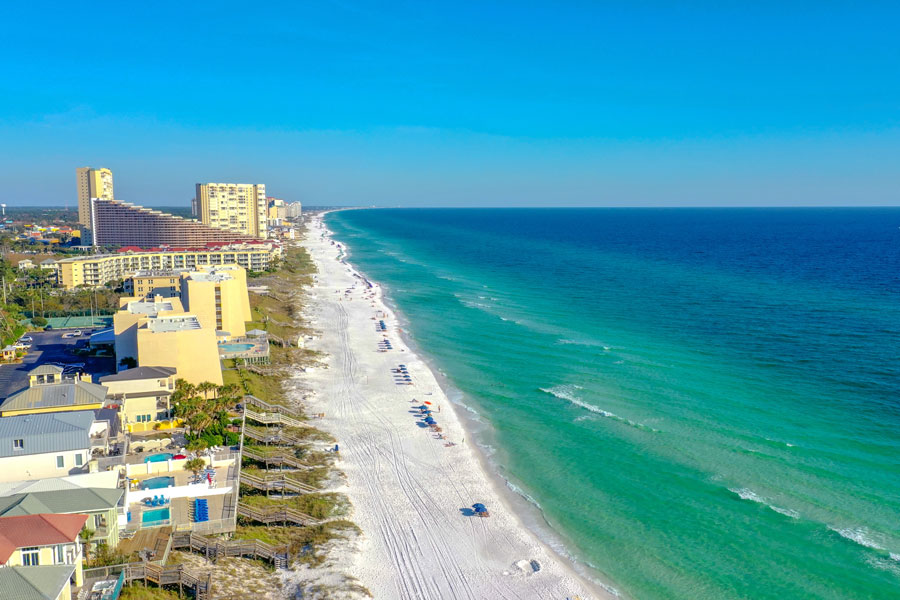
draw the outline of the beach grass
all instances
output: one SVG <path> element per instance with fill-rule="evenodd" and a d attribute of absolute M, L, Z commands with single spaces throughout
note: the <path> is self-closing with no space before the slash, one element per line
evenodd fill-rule
<path fill-rule="evenodd" d="M 247 494 L 242 494 L 241 502 L 249 506 L 262 509 L 273 508 L 291 508 L 309 515 L 317 519 L 324 519 L 345 516 L 349 513 L 350 503 L 343 494 L 332 492 L 315 493 L 279 498 L 267 497 L 261 493 Z"/>
<path fill-rule="evenodd" d="M 303 527 L 279 527 L 251 525 L 239 525 L 233 535 L 234 539 L 250 540 L 255 539 L 276 546 L 287 546 L 292 554 L 296 555 L 301 562 L 314 566 L 320 565 L 324 560 L 323 546 L 333 540 L 351 535 L 358 535 L 361 530 L 353 523 L 346 520 L 334 520 L 319 525 Z"/>

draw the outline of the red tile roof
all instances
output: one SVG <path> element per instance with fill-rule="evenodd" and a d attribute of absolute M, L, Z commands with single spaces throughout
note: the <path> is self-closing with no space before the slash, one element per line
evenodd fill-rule
<path fill-rule="evenodd" d="M 4 564 L 12 555 L 17 548 L 69 543 L 74 542 L 88 519 L 88 515 L 68 514 L 36 514 L 23 516 L 0 517 L 0 564 Z"/>

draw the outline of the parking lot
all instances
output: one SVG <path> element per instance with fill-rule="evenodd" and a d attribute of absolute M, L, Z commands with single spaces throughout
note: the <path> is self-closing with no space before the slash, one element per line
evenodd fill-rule
<path fill-rule="evenodd" d="M 41 332 L 32 332 L 25 334 L 33 339 L 31 348 L 22 363 L 0 365 L 0 400 L 28 386 L 27 373 L 41 364 L 54 363 L 64 365 L 74 363 L 84 363 L 84 370 L 92 375 L 95 383 L 100 376 L 114 372 L 114 359 L 110 357 L 90 357 L 73 354 L 74 348 L 80 344 L 86 346 L 93 329 L 83 329 L 80 336 L 72 336 L 73 330 L 56 330 Z"/>

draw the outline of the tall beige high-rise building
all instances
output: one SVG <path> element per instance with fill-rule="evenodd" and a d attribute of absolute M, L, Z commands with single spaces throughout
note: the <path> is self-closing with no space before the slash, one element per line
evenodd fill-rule
<path fill-rule="evenodd" d="M 91 198 L 97 198 L 108 200 L 114 199 L 113 180 L 112 170 L 105 168 L 96 169 L 88 167 L 76 168 L 77 176 L 79 223 L 88 228 L 92 227 L 92 209 Z"/>
<path fill-rule="evenodd" d="M 268 205 L 264 184 L 246 184 L 206 183 L 196 185 L 196 194 L 193 208 L 203 224 L 253 237 L 266 238 L 268 233 L 267 220 Z"/>

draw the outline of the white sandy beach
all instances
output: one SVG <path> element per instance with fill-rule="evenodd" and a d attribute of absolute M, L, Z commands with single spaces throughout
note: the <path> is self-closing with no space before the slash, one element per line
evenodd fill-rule
<path fill-rule="evenodd" d="M 318 267 L 317 284 L 311 291 L 310 319 L 322 336 L 308 345 L 328 354 L 328 369 L 316 369 L 300 377 L 316 393 L 308 402 L 310 412 L 324 412 L 323 427 L 335 435 L 341 448 L 338 466 L 347 475 L 346 491 L 354 507 L 352 518 L 365 534 L 357 552 L 348 557 L 347 569 L 379 599 L 449 600 L 611 598 L 585 581 L 523 525 L 486 472 L 461 423 L 428 366 L 405 345 L 398 332 L 397 320 L 382 302 L 380 286 L 368 287 L 360 275 L 339 259 L 339 252 L 316 217 L 311 223 L 305 244 Z M 412 407 L 430 402 L 446 440 L 423 426 Z M 487 519 L 462 514 L 476 502 L 484 503 L 491 514 Z M 392 370 L 405 364 L 413 384 L 398 383 Z M 377 344 L 387 336 L 394 349 L 379 353 Z M 377 332 L 375 316 L 382 313 L 388 331 Z"/>

